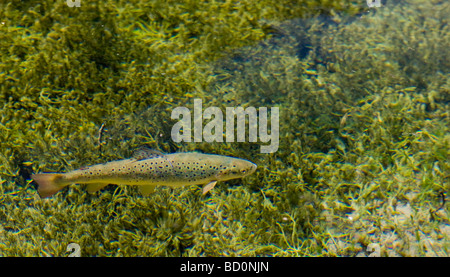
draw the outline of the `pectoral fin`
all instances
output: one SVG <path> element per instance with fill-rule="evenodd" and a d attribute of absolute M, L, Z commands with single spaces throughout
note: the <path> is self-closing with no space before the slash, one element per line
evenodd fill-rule
<path fill-rule="evenodd" d="M 139 186 L 139 189 L 141 193 L 143 196 L 147 196 L 151 194 L 154 190 L 156 186 L 157 185 L 143 185 Z"/>
<path fill-rule="evenodd" d="M 105 183 L 92 183 L 87 185 L 87 190 L 89 193 L 93 193 L 98 191 L 102 189 L 103 188 L 109 184 Z"/>
<path fill-rule="evenodd" d="M 209 191 L 214 188 L 215 184 L 216 186 L 217 181 L 213 181 L 209 183 L 204 185 L 203 188 L 203 195 L 204 195 Z"/>

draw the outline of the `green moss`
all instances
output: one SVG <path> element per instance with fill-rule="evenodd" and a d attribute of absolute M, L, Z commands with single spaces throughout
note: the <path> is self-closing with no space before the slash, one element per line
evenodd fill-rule
<path fill-rule="evenodd" d="M 449 83 L 449 29 L 443 23 L 450 6 L 436 1 L 409 1 L 404 5 L 394 5 L 369 11 L 364 3 L 358 5 L 333 1 L 215 1 L 136 1 L 85 2 L 78 8 L 69 8 L 64 1 L 33 1 L 0 4 L 0 48 L 0 256 L 66 256 L 69 242 L 79 243 L 82 256 L 343 256 L 368 255 L 369 244 L 378 244 L 382 256 L 449 255 L 448 205 L 442 206 L 442 194 L 449 190 Z M 208 196 L 202 196 L 200 187 L 159 188 L 149 197 L 142 197 L 134 187 L 110 186 L 91 196 L 80 186 L 71 186 L 49 199 L 40 199 L 29 175 L 44 171 L 66 171 L 86 165 L 127 157 L 142 143 L 166 152 L 198 150 L 250 159 L 259 165 L 258 171 L 245 179 L 221 183 Z M 202 98 L 208 106 L 280 106 L 280 148 L 275 154 L 263 155 L 253 143 L 175 144 L 170 139 L 172 108 L 191 104 L 194 97 Z M 99 140 L 99 128 L 105 127 Z"/>

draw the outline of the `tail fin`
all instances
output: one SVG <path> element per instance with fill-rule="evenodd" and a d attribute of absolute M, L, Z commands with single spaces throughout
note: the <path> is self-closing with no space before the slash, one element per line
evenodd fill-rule
<path fill-rule="evenodd" d="M 37 182 L 38 184 L 38 192 L 41 198 L 46 198 L 51 196 L 60 190 L 67 185 L 58 184 L 58 180 L 62 178 L 62 174 L 56 173 L 43 173 L 41 174 L 34 174 L 31 176 L 33 180 Z"/>

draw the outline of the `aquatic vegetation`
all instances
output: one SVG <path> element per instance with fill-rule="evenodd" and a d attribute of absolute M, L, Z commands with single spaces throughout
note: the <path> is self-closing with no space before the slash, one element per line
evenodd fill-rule
<path fill-rule="evenodd" d="M 449 100 L 450 95 L 449 50 L 450 34 L 446 20 L 450 5 L 439 1 L 410 0 L 369 11 L 368 6 L 330 1 L 219 1 L 142 1 L 86 2 L 79 8 L 69 8 L 64 1 L 31 1 L 0 4 L 0 50 L 0 256 L 66 256 L 68 243 L 79 243 L 83 256 L 368 256 L 375 244 L 382 256 L 448 256 L 450 231 L 448 205 L 445 201 L 449 188 Z M 108 186 L 100 193 L 87 194 L 81 186 L 73 186 L 49 199 L 40 199 L 30 175 L 37 172 L 65 172 L 87 165 L 130 157 L 133 149 L 142 144 L 170 153 L 195 150 L 244 158 L 258 163 L 258 170 L 247 178 L 218 185 L 206 198 L 199 187 L 157 188 L 152 197 L 142 197 L 136 187 Z M 174 107 L 191 105 L 193 97 L 203 98 L 212 106 L 276 106 L 280 108 L 280 146 L 278 152 L 268 155 L 259 153 L 259 145 L 251 143 L 202 143 L 174 144 L 169 134 L 173 123 L 169 115 Z"/>

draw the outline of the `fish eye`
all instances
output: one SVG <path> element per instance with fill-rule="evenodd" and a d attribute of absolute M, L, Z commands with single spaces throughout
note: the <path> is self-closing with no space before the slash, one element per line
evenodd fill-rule
<path fill-rule="evenodd" d="M 241 170 L 241 173 L 245 174 L 247 171 L 248 170 L 245 169 Z"/>

